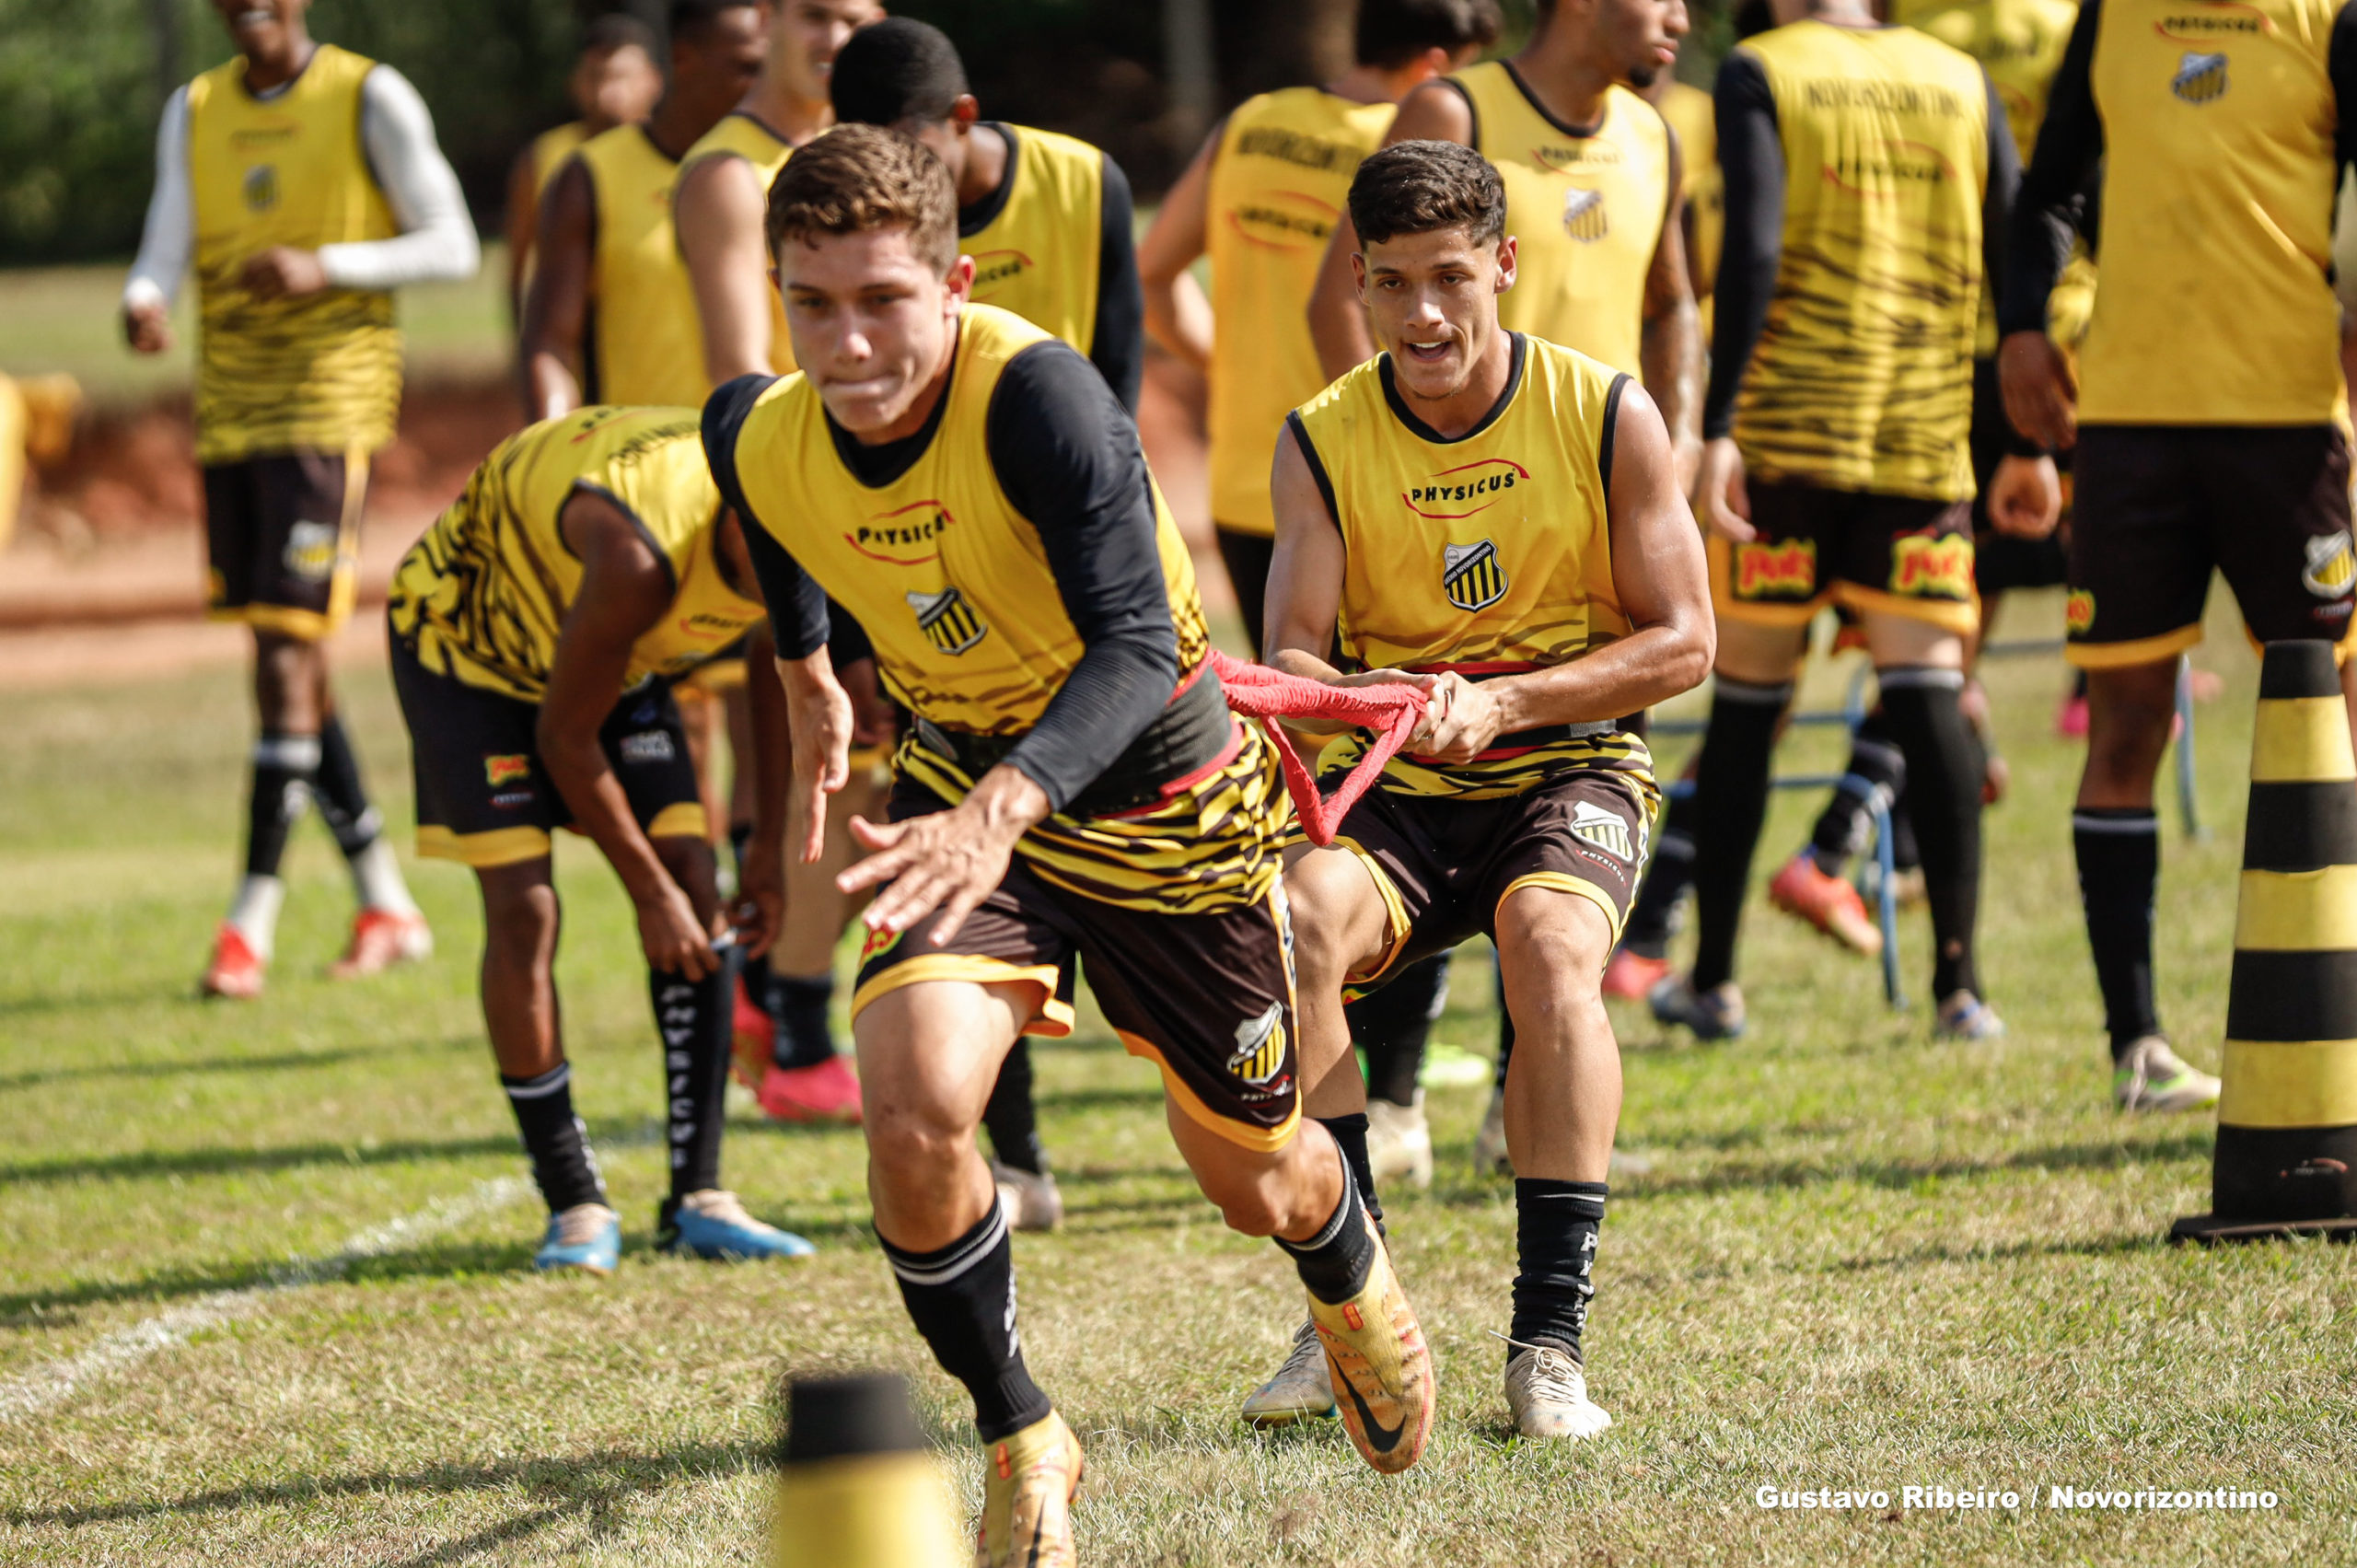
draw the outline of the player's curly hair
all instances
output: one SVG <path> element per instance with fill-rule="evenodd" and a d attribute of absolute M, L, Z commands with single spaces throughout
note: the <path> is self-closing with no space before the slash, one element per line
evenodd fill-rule
<path fill-rule="evenodd" d="M 945 166 L 924 146 L 899 131 L 851 123 L 833 128 L 795 153 L 778 176 L 770 193 L 767 230 L 772 254 L 783 255 L 786 244 L 900 226 L 909 228 L 913 250 L 946 274 L 958 257 L 958 208 L 954 184 Z"/>
<path fill-rule="evenodd" d="M 1360 164 L 1348 194 L 1348 209 L 1362 243 L 1379 244 L 1401 236 L 1463 227 L 1476 246 L 1494 244 L 1504 233 L 1507 203 L 1500 174 L 1489 161 L 1469 148 L 1453 142 L 1424 140 L 1400 143 L 1378 151 Z"/>

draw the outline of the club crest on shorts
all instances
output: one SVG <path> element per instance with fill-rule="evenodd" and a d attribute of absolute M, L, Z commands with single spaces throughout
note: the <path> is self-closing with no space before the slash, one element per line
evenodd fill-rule
<path fill-rule="evenodd" d="M 903 596 L 917 616 L 919 626 L 930 645 L 938 652 L 952 656 L 960 656 L 981 641 L 989 629 L 967 601 L 959 588 L 953 587 L 933 595 L 911 592 Z"/>
<path fill-rule="evenodd" d="M 335 523 L 299 521 L 291 525 L 282 559 L 285 569 L 293 575 L 306 581 L 324 580 L 333 571 L 337 560 L 340 529 Z"/>
<path fill-rule="evenodd" d="M 1498 602 L 1507 591 L 1508 580 L 1492 540 L 1486 539 L 1469 545 L 1447 544 L 1444 546 L 1443 588 L 1450 604 L 1467 611 L 1478 611 Z"/>
<path fill-rule="evenodd" d="M 1604 194 L 1601 191 L 1573 188 L 1566 192 L 1562 221 L 1565 233 L 1573 239 L 1585 243 L 1604 239 L 1609 231 Z"/>
<path fill-rule="evenodd" d="M 2172 92 L 2182 100 L 2196 104 L 2212 102 L 2223 95 L 2228 87 L 2228 55 L 2223 52 L 2212 52 L 2188 51 L 2183 54 L 2170 85 Z"/>
<path fill-rule="evenodd" d="M 2346 531 L 2308 539 L 2305 545 L 2305 564 L 2300 577 L 2303 587 L 2316 598 L 2332 599 L 2347 596 L 2357 580 L 2357 553 L 2352 552 L 2351 538 Z"/>
<path fill-rule="evenodd" d="M 2096 616 L 2096 598 L 2090 589 L 2073 589 L 2068 594 L 2065 605 L 2065 629 L 2070 633 L 2083 635 L 2092 628 Z"/>
<path fill-rule="evenodd" d="M 509 784 L 528 780 L 530 775 L 530 760 L 527 754 L 493 754 L 484 756 L 486 784 L 494 790 Z"/>
<path fill-rule="evenodd" d="M 1575 802 L 1570 830 L 1573 836 L 1613 857 L 1633 865 L 1638 857 L 1638 848 L 1623 818 L 1587 801 Z"/>
<path fill-rule="evenodd" d="M 1266 1088 L 1283 1071 L 1288 1041 L 1283 1024 L 1283 1003 L 1272 1002 L 1264 1012 L 1237 1027 L 1235 1034 L 1236 1049 L 1226 1062 L 1228 1072 L 1253 1087 Z"/>

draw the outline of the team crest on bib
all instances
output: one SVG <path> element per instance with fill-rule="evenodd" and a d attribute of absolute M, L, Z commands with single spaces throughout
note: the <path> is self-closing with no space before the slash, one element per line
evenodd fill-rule
<path fill-rule="evenodd" d="M 918 623 L 928 643 L 938 652 L 952 656 L 960 656 L 981 641 L 989 630 L 958 587 L 951 587 L 935 595 L 910 592 L 904 597 L 917 616 Z"/>
<path fill-rule="evenodd" d="M 1480 610 L 1497 602 L 1507 591 L 1508 580 L 1493 541 L 1486 539 L 1469 545 L 1444 545 L 1443 591 L 1451 604 L 1468 612 Z"/>
<path fill-rule="evenodd" d="M 250 211 L 257 213 L 268 211 L 277 204 L 279 192 L 275 166 L 264 164 L 249 168 L 242 181 L 242 196 Z"/>
<path fill-rule="evenodd" d="M 1283 1025 L 1283 1003 L 1273 1001 L 1263 1013 L 1237 1026 L 1235 1034 L 1236 1049 L 1226 1063 L 1229 1073 L 1256 1088 L 1269 1088 L 1283 1069 L 1288 1039 Z"/>
<path fill-rule="evenodd" d="M 1632 865 L 1639 859 L 1640 846 L 1633 841 L 1627 823 L 1619 816 L 1585 800 L 1575 802 L 1570 830 L 1573 836 L 1614 857 Z"/>
<path fill-rule="evenodd" d="M 2301 575 L 2302 586 L 2314 596 L 2327 600 L 2346 597 L 2357 580 L 2357 552 L 2352 552 L 2351 537 L 2344 531 L 2306 540 L 2305 547 L 2305 564 Z"/>
<path fill-rule="evenodd" d="M 2171 83 L 2171 91 L 2182 100 L 2196 104 L 2212 102 L 2223 95 L 2228 87 L 2228 55 L 2222 52 L 2211 52 L 2189 51 L 2183 54 Z"/>
<path fill-rule="evenodd" d="M 1592 242 L 1605 238 L 1609 231 L 1604 194 L 1601 191 L 1573 188 L 1566 192 L 1562 222 L 1565 232 L 1573 239 L 1584 242 Z"/>

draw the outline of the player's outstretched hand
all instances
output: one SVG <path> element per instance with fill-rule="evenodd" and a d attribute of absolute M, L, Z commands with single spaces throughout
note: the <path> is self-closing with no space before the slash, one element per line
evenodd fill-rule
<path fill-rule="evenodd" d="M 2051 534 L 2060 521 L 2061 496 L 2058 470 L 2051 457 L 2026 458 L 2009 455 L 2002 459 L 1990 484 L 1987 509 L 1992 525 L 2002 535 L 2028 540 L 2042 540 Z"/>
<path fill-rule="evenodd" d="M 824 853 L 828 796 L 843 789 L 849 779 L 849 749 L 855 730 L 853 703 L 844 689 L 830 674 L 826 679 L 802 679 L 788 683 L 793 757 L 793 808 L 803 833 L 799 852 L 802 864 L 817 864 Z"/>
<path fill-rule="evenodd" d="M 153 355 L 168 352 L 173 343 L 168 308 L 159 302 L 148 301 L 125 307 L 122 317 L 123 331 L 126 343 L 137 353 Z"/>
<path fill-rule="evenodd" d="M 837 887 L 848 893 L 880 888 L 864 915 L 870 931 L 906 932 L 931 911 L 939 911 L 928 938 L 945 944 L 1004 877 L 1016 842 L 1026 830 L 1049 814 L 1048 797 L 1039 785 L 1016 769 L 1004 764 L 993 769 L 955 808 L 879 826 L 854 816 L 849 826 L 858 845 L 873 853 L 837 877 Z"/>
<path fill-rule="evenodd" d="M 327 272 L 317 252 L 283 246 L 263 250 L 249 260 L 242 270 L 240 281 L 246 290 L 260 298 L 299 297 L 323 292 L 331 285 Z"/>
<path fill-rule="evenodd" d="M 1747 542 L 1758 537 L 1751 522 L 1744 460 L 1733 437 L 1718 437 L 1705 443 L 1695 484 L 1694 508 L 1707 528 L 1717 535 L 1736 542 Z"/>
<path fill-rule="evenodd" d="M 2010 422 L 2022 436 L 2055 451 L 2074 446 L 2076 386 L 2062 351 L 2042 331 L 2016 331 L 2006 336 L 1999 345 L 1998 370 L 2003 399 Z"/>
<path fill-rule="evenodd" d="M 703 927 L 684 890 L 667 877 L 660 890 L 638 905 L 636 912 L 644 952 L 651 968 L 658 971 L 681 974 L 692 981 L 701 981 L 718 970 L 720 959 L 714 947 L 713 935 Z"/>

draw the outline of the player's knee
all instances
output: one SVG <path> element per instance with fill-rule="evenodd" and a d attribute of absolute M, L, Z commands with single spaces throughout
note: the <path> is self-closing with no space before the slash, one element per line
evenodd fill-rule
<path fill-rule="evenodd" d="M 1562 894 L 1527 889 L 1510 900 L 1499 922 L 1499 944 L 1509 991 L 1529 993 L 1539 1006 L 1572 1005 L 1600 1000 L 1600 980 L 1612 946 L 1611 928 L 1593 904 L 1584 900 L 1571 901 Z"/>
<path fill-rule="evenodd" d="M 889 1185 L 899 1179 L 925 1177 L 960 1165 L 972 1156 L 974 1143 L 972 1125 L 937 1107 L 906 1102 L 895 1104 L 869 1104 L 865 1118 L 865 1133 L 871 1166 L 878 1179 Z"/>
<path fill-rule="evenodd" d="M 554 888 L 544 880 L 517 872 L 517 868 L 505 867 L 480 874 L 484 908 L 486 960 L 505 964 L 530 963 L 553 951 L 559 921 L 559 908 Z"/>
<path fill-rule="evenodd" d="M 1372 895 L 1364 872 L 1344 855 L 1312 854 L 1297 862 L 1285 875 L 1297 976 L 1302 986 L 1321 991 L 1338 989 L 1348 973 L 1366 958 L 1361 894 Z"/>

